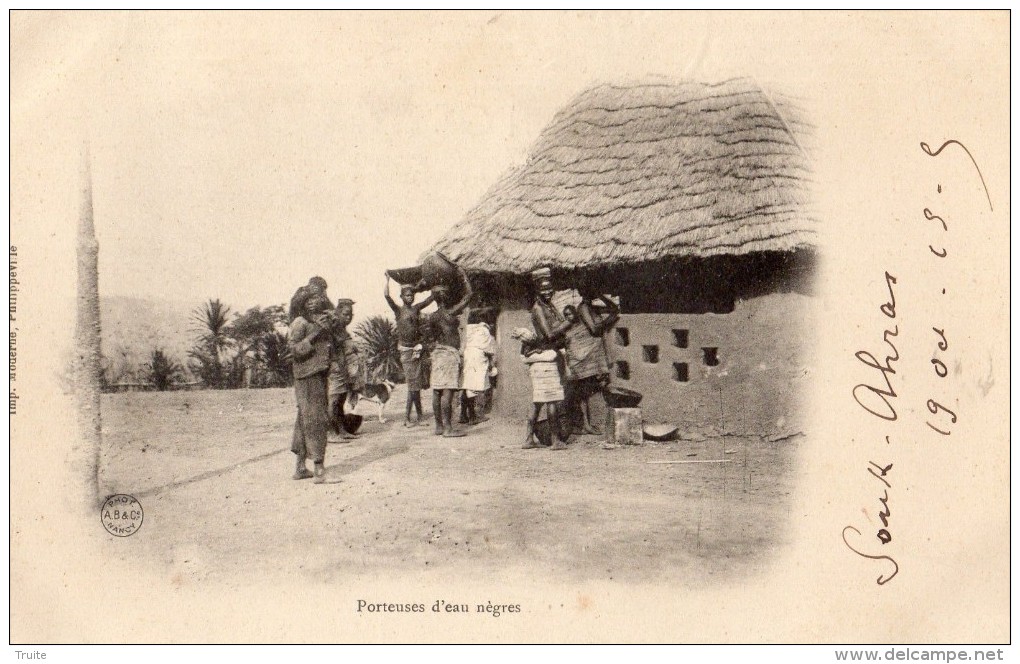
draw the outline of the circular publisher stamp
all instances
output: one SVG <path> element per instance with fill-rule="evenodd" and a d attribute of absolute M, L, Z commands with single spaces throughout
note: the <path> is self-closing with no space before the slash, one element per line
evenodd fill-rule
<path fill-rule="evenodd" d="M 110 534 L 119 537 L 125 537 L 135 534 L 141 527 L 144 515 L 140 502 L 132 496 L 125 494 L 117 494 L 107 498 L 101 510 L 101 520 L 104 527 Z"/>

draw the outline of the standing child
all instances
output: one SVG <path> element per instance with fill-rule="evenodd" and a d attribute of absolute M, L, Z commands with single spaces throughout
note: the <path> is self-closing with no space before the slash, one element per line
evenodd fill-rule
<path fill-rule="evenodd" d="M 338 301 L 333 318 L 332 334 L 335 351 L 330 367 L 328 385 L 328 399 L 330 419 L 334 431 L 344 440 L 357 439 L 356 435 L 347 431 L 344 426 L 344 403 L 350 401 L 353 406 L 357 401 L 358 395 L 364 386 L 364 372 L 359 351 L 347 328 L 353 319 L 353 300 L 343 298 Z"/>
<path fill-rule="evenodd" d="M 414 304 L 415 290 L 411 285 L 402 285 L 400 298 L 404 306 L 398 306 L 391 297 L 389 292 L 390 278 L 387 273 L 384 296 L 395 316 L 400 360 L 407 384 L 407 396 L 404 427 L 409 427 L 419 423 L 422 417 L 422 409 L 420 392 L 423 387 L 422 383 L 421 366 L 422 343 L 420 325 L 420 312 L 434 301 L 434 297 L 430 296 L 418 304 Z M 416 412 L 416 419 L 412 423 L 411 416 L 412 406 Z"/>
<path fill-rule="evenodd" d="M 313 276 L 309 280 L 307 285 L 298 288 L 291 300 L 289 308 L 289 320 L 292 321 L 302 314 L 301 308 L 306 300 L 313 295 L 320 295 L 328 301 L 330 300 L 326 292 L 328 285 L 324 278 L 317 276 Z"/>

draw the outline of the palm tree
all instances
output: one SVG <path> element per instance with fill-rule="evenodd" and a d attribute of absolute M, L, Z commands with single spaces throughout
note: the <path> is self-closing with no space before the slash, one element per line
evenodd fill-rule
<path fill-rule="evenodd" d="M 377 382 L 385 379 L 395 382 L 402 382 L 404 378 L 402 373 L 395 325 L 393 321 L 383 315 L 374 315 L 360 322 L 355 328 L 354 335 L 364 354 L 370 382 Z"/>
<path fill-rule="evenodd" d="M 276 330 L 272 334 L 265 337 L 261 340 L 261 355 L 265 370 L 265 386 L 270 387 L 286 387 L 293 384 L 292 360 L 288 344 L 288 333 Z"/>
<path fill-rule="evenodd" d="M 229 324 L 228 319 L 230 308 L 218 299 L 209 299 L 205 304 L 192 312 L 192 322 L 196 324 L 197 331 L 201 332 L 200 340 L 209 351 L 219 355 L 229 344 L 228 328 Z"/>
<path fill-rule="evenodd" d="M 190 368 L 208 385 L 215 388 L 225 387 L 225 379 L 224 354 L 231 344 L 228 317 L 231 308 L 217 299 L 208 299 L 205 304 L 193 311 L 191 319 L 196 326 L 194 329 L 199 333 L 196 344 L 188 354 L 193 361 Z"/>

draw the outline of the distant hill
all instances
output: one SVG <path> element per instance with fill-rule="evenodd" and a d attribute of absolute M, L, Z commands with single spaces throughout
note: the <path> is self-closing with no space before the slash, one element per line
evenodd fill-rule
<path fill-rule="evenodd" d="M 203 306 L 204 300 L 186 302 L 124 296 L 106 296 L 100 298 L 102 337 L 102 353 L 104 357 L 104 366 L 108 366 L 107 379 L 111 382 L 141 382 L 145 380 L 141 367 L 149 361 L 152 351 L 158 348 L 187 370 L 188 353 L 201 333 L 192 319 L 193 312 Z M 243 313 L 248 307 L 231 307 L 228 318 L 232 321 L 236 314 Z M 349 329 L 353 331 L 363 319 L 356 318 Z M 188 380 L 195 380 L 194 376 L 186 371 Z"/>
<path fill-rule="evenodd" d="M 110 379 L 115 382 L 130 382 L 141 378 L 136 372 L 147 362 L 153 349 L 160 348 L 171 358 L 186 367 L 188 351 L 198 333 L 192 329 L 194 325 L 190 320 L 191 312 L 202 304 L 198 301 L 192 304 L 187 303 L 119 296 L 100 298 L 102 329 L 102 353 L 110 365 Z"/>

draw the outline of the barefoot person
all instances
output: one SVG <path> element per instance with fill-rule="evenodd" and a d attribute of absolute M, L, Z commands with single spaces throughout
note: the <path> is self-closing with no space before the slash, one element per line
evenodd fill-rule
<path fill-rule="evenodd" d="M 464 294 L 458 303 L 451 303 L 449 289 L 442 285 L 433 287 L 432 292 L 439 309 L 428 317 L 428 327 L 435 344 L 431 354 L 431 368 L 430 381 L 433 392 L 433 409 L 436 425 L 435 434 L 450 437 L 460 437 L 466 435 L 462 432 L 454 430 L 452 423 L 452 412 L 455 393 L 460 389 L 460 377 L 461 365 L 460 348 L 461 342 L 459 314 L 464 310 L 473 295 L 466 273 L 458 266 L 457 271 L 463 286 Z"/>
<path fill-rule="evenodd" d="M 550 268 L 540 268 L 533 271 L 531 275 L 537 296 L 531 310 L 531 317 L 538 343 L 545 349 L 563 349 L 566 344 L 566 334 L 575 324 L 565 319 L 561 312 L 553 305 L 552 300 L 554 293 Z M 559 392 L 559 400 L 546 402 L 551 434 L 557 439 L 552 449 L 565 449 L 564 441 L 569 434 L 562 431 L 559 423 L 557 402 L 563 400 L 561 384 Z M 542 385 L 552 380 L 552 375 L 545 369 L 542 373 Z M 562 382 L 562 376 L 557 369 L 557 375 Z M 532 367 L 533 383 L 535 375 Z M 561 357 L 556 361 L 562 361 Z"/>
<path fill-rule="evenodd" d="M 582 417 L 581 421 L 584 433 L 599 435 L 602 431 L 592 422 L 590 400 L 595 394 L 603 394 L 609 383 L 609 366 L 603 335 L 619 320 L 619 309 L 608 297 L 595 294 L 585 289 L 581 293 L 582 301 L 578 308 L 569 305 L 563 310 L 566 320 L 577 323 L 566 332 L 566 352 L 570 378 L 568 407 L 572 415 L 579 409 Z M 594 311 L 593 300 L 601 300 L 608 311 L 607 316 L 601 316 Z"/>
<path fill-rule="evenodd" d="M 562 312 L 565 319 L 574 324 L 567 333 L 565 343 L 565 352 L 566 358 L 564 376 L 565 406 L 565 417 L 571 428 L 571 432 L 579 430 L 583 433 L 593 433 L 586 423 L 590 421 L 590 413 L 586 410 L 588 403 L 580 395 L 587 382 L 577 378 L 574 372 L 574 363 L 571 355 L 578 352 L 579 341 L 583 343 L 584 339 L 577 339 L 583 326 L 577 324 L 578 320 L 577 309 L 572 305 L 567 305 Z"/>
<path fill-rule="evenodd" d="M 475 312 L 471 312 L 472 321 L 467 325 L 464 355 L 463 386 L 464 392 L 462 399 L 460 422 L 474 425 L 486 420 L 484 416 L 479 416 L 476 406 L 477 396 L 486 392 L 490 386 L 490 377 L 491 359 L 495 352 L 495 343 L 488 325 L 484 322 L 474 320 Z"/>
<path fill-rule="evenodd" d="M 359 351 L 351 336 L 346 329 L 353 319 L 353 300 L 343 298 L 339 300 L 334 312 L 332 330 L 333 344 L 335 349 L 329 371 L 328 390 L 328 404 L 331 427 L 343 440 L 352 440 L 358 437 L 344 428 L 345 402 L 356 403 L 358 394 L 363 388 L 364 374 Z"/>
<path fill-rule="evenodd" d="M 331 336 L 328 329 L 331 323 L 325 315 L 329 308 L 329 302 L 322 295 L 307 293 L 296 301 L 298 314 L 290 326 L 289 344 L 294 363 L 295 390 L 298 412 L 292 439 L 292 451 L 296 456 L 295 480 L 313 477 L 316 484 L 324 481 L 324 462 L 328 421 L 327 405 L 327 379 L 332 351 Z M 313 460 L 314 472 L 309 471 L 306 464 L 308 457 Z"/>
<path fill-rule="evenodd" d="M 395 316 L 400 360 L 407 384 L 407 398 L 405 410 L 405 427 L 416 425 L 422 418 L 421 392 L 422 386 L 421 366 L 422 342 L 420 312 L 434 301 L 434 297 L 430 296 L 421 302 L 414 304 L 415 290 L 411 285 L 402 285 L 400 297 L 403 305 L 399 307 L 390 296 L 390 278 L 387 273 L 384 296 Z M 416 418 L 413 423 L 411 418 L 412 406 L 416 412 Z"/>
<path fill-rule="evenodd" d="M 527 328 L 517 328 L 511 333 L 511 337 L 522 342 L 521 353 L 522 359 L 528 367 L 532 385 L 532 406 L 528 419 L 526 436 L 521 449 L 535 449 L 541 446 L 535 436 L 535 428 L 543 406 L 547 408 L 547 419 L 551 433 L 555 436 L 557 411 L 556 404 L 563 400 L 564 396 L 558 352 L 552 348 L 550 343 L 541 341 L 533 331 Z M 567 449 L 563 442 L 557 437 L 551 449 L 556 450 Z"/>

